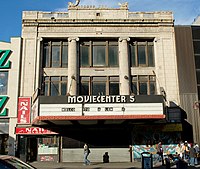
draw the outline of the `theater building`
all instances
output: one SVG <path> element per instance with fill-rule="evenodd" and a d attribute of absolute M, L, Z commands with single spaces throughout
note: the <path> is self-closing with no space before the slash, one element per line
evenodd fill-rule
<path fill-rule="evenodd" d="M 185 120 L 187 112 L 182 108 L 183 102 L 180 91 L 179 73 L 175 38 L 174 21 L 172 13 L 167 11 L 155 12 L 129 12 L 127 3 L 122 4 L 117 8 L 86 6 L 80 6 L 70 3 L 67 12 L 24 11 L 22 18 L 22 37 L 20 67 L 20 79 L 16 128 L 15 132 L 18 144 L 17 154 L 24 160 L 32 161 L 36 160 L 45 161 L 82 162 L 83 156 L 83 143 L 88 143 L 91 148 L 92 153 L 90 157 L 91 161 L 102 161 L 102 157 L 105 151 L 109 151 L 110 161 L 130 161 L 129 147 L 135 145 L 152 145 L 161 140 L 167 145 L 176 143 L 181 140 L 193 140 L 192 126 Z M 193 103 L 186 108 L 191 109 Z M 199 142 L 199 136 L 194 138 Z"/>

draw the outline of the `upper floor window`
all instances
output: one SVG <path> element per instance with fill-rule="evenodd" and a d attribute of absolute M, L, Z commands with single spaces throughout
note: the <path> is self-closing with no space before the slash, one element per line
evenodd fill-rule
<path fill-rule="evenodd" d="M 156 76 L 148 75 L 136 75 L 132 76 L 132 81 L 131 86 L 132 92 L 136 95 L 155 95 L 156 93 Z"/>
<path fill-rule="evenodd" d="M 8 71 L 0 71 L 0 95 L 7 95 L 7 91 L 8 81 Z"/>
<path fill-rule="evenodd" d="M 44 95 L 47 96 L 54 96 L 63 95 L 67 95 L 67 77 L 65 76 L 53 76 L 49 77 L 51 76 L 48 76 L 44 77 Z"/>
<path fill-rule="evenodd" d="M 119 95 L 119 77 L 81 77 L 80 84 L 80 95 Z"/>
<path fill-rule="evenodd" d="M 45 41 L 44 44 L 44 49 L 43 47 L 44 55 L 44 67 L 56 67 L 54 68 L 61 67 L 66 68 L 68 65 L 68 42 L 66 41 L 57 41 L 53 40 L 55 41 Z"/>
<path fill-rule="evenodd" d="M 145 41 L 133 41 L 129 43 L 129 50 L 131 62 L 131 67 L 141 67 L 139 66 L 147 67 L 151 67 L 155 66 L 154 59 L 154 49 L 153 42 Z"/>
<path fill-rule="evenodd" d="M 84 41 L 80 43 L 80 66 L 83 67 L 116 67 L 119 65 L 118 56 L 118 42 L 116 41 Z"/>

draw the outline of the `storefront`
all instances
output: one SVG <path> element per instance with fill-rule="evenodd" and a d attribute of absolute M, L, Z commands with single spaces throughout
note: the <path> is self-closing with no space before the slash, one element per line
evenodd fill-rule
<path fill-rule="evenodd" d="M 0 119 L 0 154 L 2 155 L 6 155 L 8 154 L 9 144 L 8 139 L 9 141 L 9 123 L 8 121 L 10 120 L 6 119 Z"/>
<path fill-rule="evenodd" d="M 52 131 L 37 127 L 16 127 L 16 132 L 18 143 L 17 153 L 20 159 L 31 162 L 34 161 L 53 161 L 58 162 L 59 160 L 59 137 L 56 132 L 52 132 Z"/>

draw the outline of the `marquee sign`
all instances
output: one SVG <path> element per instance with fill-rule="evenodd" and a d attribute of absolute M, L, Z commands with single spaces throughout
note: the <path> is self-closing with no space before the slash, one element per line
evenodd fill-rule
<path fill-rule="evenodd" d="M 163 115 L 164 111 L 163 96 L 143 96 L 121 95 L 113 95 L 115 96 L 110 95 L 106 96 L 107 95 L 101 95 L 99 96 L 58 96 L 60 97 L 52 96 L 40 96 L 38 102 L 38 116 L 84 116 L 82 115 L 88 116 L 120 115 Z"/>
<path fill-rule="evenodd" d="M 163 114 L 163 107 L 162 103 L 135 103 L 134 106 L 132 104 L 128 103 L 120 103 L 116 104 L 40 104 L 40 116 L 68 116 L 66 115 L 72 116 L 91 115 L 147 115 L 149 114 L 154 115 L 158 115 Z"/>
<path fill-rule="evenodd" d="M 67 102 L 68 104 L 79 103 L 125 103 L 129 102 L 131 103 L 135 102 L 135 96 L 116 95 L 102 95 L 98 96 L 68 96 L 67 98 Z"/>

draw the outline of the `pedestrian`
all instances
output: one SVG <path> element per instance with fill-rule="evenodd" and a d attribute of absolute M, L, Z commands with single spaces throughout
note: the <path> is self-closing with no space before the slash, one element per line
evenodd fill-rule
<path fill-rule="evenodd" d="M 163 166 L 164 164 L 164 159 L 163 154 L 163 150 L 161 140 L 157 145 L 156 149 L 157 147 L 157 153 L 161 159 L 162 163 Z"/>
<path fill-rule="evenodd" d="M 109 163 L 109 157 L 108 152 L 105 152 L 104 156 L 103 154 L 103 163 Z"/>
<path fill-rule="evenodd" d="M 90 165 L 90 161 L 88 159 L 88 155 L 90 154 L 90 150 L 88 145 L 85 143 L 84 146 L 84 165 Z"/>
<path fill-rule="evenodd" d="M 195 165 L 198 165 L 198 156 L 200 151 L 199 146 L 196 142 L 194 146 L 194 147 L 196 155 L 195 160 Z"/>
<path fill-rule="evenodd" d="M 195 165 L 195 160 L 196 154 L 195 149 L 192 143 L 191 146 L 189 150 L 189 160 L 190 158 L 189 163 L 192 167 L 193 166 Z"/>
<path fill-rule="evenodd" d="M 189 161 L 189 149 L 188 142 L 186 140 L 183 147 L 184 152 L 183 157 L 183 159 L 187 161 L 188 159 Z"/>
<path fill-rule="evenodd" d="M 175 149 L 176 153 L 176 154 L 178 157 L 182 157 L 181 152 L 181 145 L 182 144 L 178 143 Z"/>

